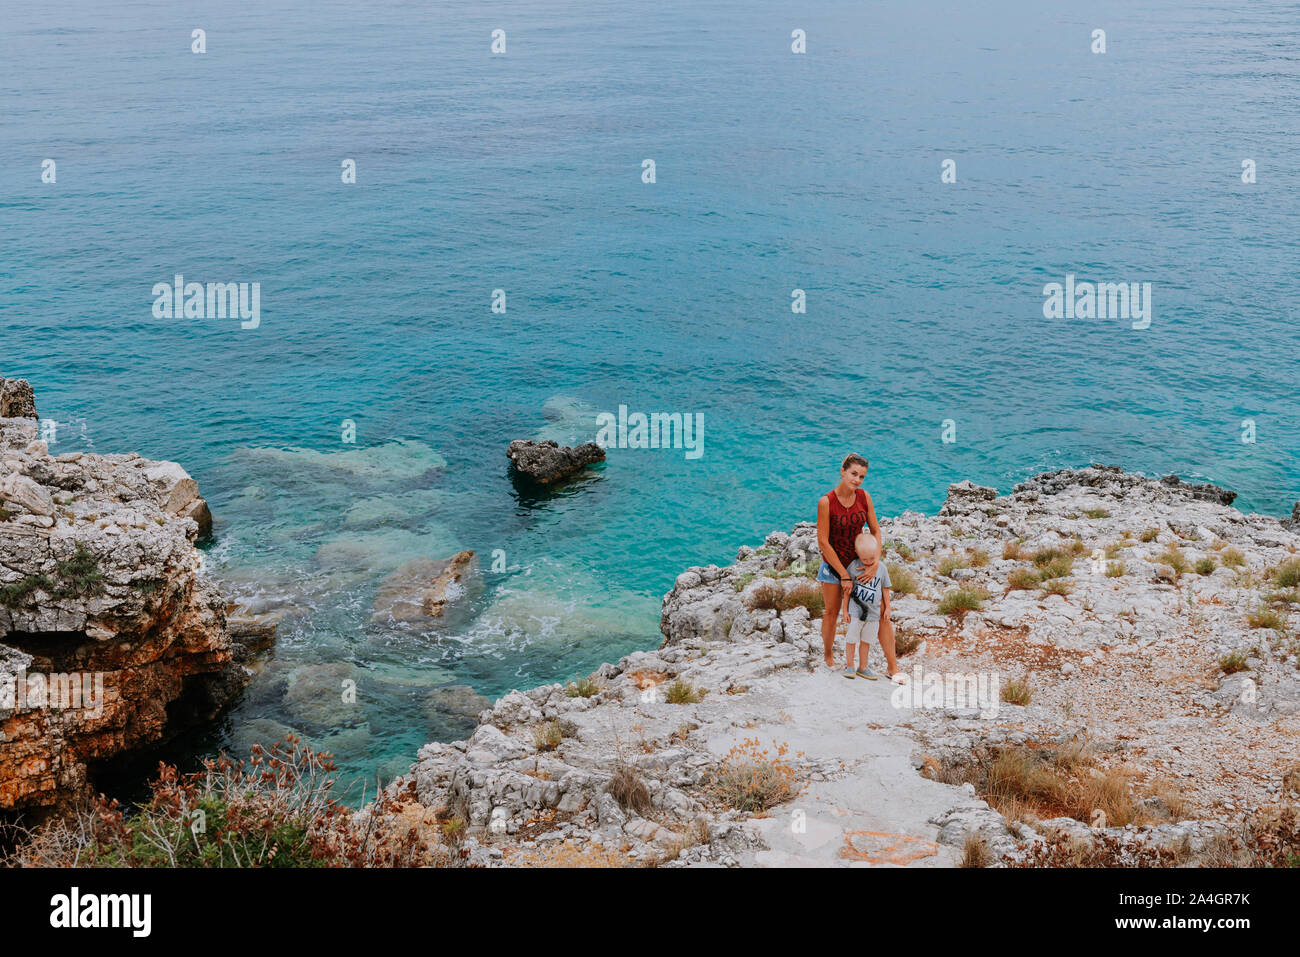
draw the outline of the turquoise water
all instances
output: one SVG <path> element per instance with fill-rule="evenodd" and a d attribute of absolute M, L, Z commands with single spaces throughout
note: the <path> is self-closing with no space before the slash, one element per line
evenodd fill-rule
<path fill-rule="evenodd" d="M 468 719 L 428 699 L 432 689 L 467 684 L 485 696 L 575 675 L 658 640 L 658 600 L 684 566 L 730 560 L 737 546 L 810 517 L 849 449 L 870 456 L 869 487 L 882 514 L 938 507 L 949 482 L 967 478 L 1003 489 L 1039 470 L 1098 461 L 1221 483 L 1239 491 L 1242 508 L 1281 514 L 1300 496 L 1296 366 L 1298 20 L 1296 3 L 1151 2 L 1068 5 L 829 2 L 802 13 L 768 3 L 264 3 L 247 10 L 188 3 L 9 5 L 0 37 L 1 374 L 32 379 L 42 415 L 61 423 L 55 450 L 131 451 L 181 461 L 198 480 L 217 518 L 207 566 L 243 599 L 293 605 L 272 662 L 228 721 L 187 749 L 232 746 L 289 726 L 338 751 L 346 773 L 386 777 L 405 769 L 420 742 L 463 732 Z M 704 456 L 689 461 L 682 450 L 611 449 L 604 469 L 552 499 L 521 496 L 508 479 L 504 447 L 515 437 L 592 438 L 598 411 L 703 412 Z M 370 623 L 375 587 L 401 561 L 465 549 L 506 555 L 459 620 L 421 634 Z M 1070 273 L 1095 281 L 1151 281 L 1151 328 L 1116 319 L 1045 320 L 1041 287 Z M 190 280 L 261 282 L 261 321 L 154 319 L 152 287 L 180 271 Z M 322 664 L 358 678 L 358 708 L 309 721 L 287 704 L 286 682 Z M 358 453 L 340 467 L 285 449 Z M 507 55 L 489 55 L 490 31 L 506 29 Z M 793 28 L 807 30 L 808 54 L 790 54 Z M 1108 53 L 1089 52 L 1093 28 L 1107 29 Z M 207 54 L 190 53 L 192 29 L 207 30 Z M 356 159 L 357 183 L 340 183 L 342 159 Z M 807 291 L 807 314 L 790 312 L 792 289 Z M 958 182 L 940 183 L 943 159 L 956 159 Z M 506 315 L 490 312 L 492 290 L 507 291 Z M 1244 158 L 1258 163 L 1258 183 L 1240 182 Z M 40 182 L 44 158 L 57 160 L 57 182 Z M 657 183 L 641 183 L 644 158 L 656 160 Z M 1240 442 L 1244 418 L 1256 421 L 1257 442 Z M 956 443 L 940 442 L 943 419 L 956 421 Z M 343 420 L 356 422 L 356 445 L 341 442 Z"/>

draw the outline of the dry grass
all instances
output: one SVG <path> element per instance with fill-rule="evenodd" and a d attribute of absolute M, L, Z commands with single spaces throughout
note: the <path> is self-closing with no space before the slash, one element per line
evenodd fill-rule
<path fill-rule="evenodd" d="M 939 576 L 948 577 L 952 577 L 953 573 L 957 571 L 968 567 L 968 562 L 966 557 L 955 553 L 947 555 L 940 559 L 936 568 L 936 572 Z"/>
<path fill-rule="evenodd" d="M 623 868 L 631 866 L 631 861 L 627 856 L 599 845 L 577 843 L 570 839 L 550 846 L 511 855 L 507 862 L 512 866 L 543 868 Z"/>
<path fill-rule="evenodd" d="M 1279 588 L 1289 588 L 1300 586 L 1300 558 L 1292 558 L 1281 563 L 1270 572 L 1270 577 Z"/>
<path fill-rule="evenodd" d="M 1002 558 L 1005 560 L 1019 560 L 1025 557 L 1021 542 L 1012 540 L 1005 543 L 1002 550 Z"/>
<path fill-rule="evenodd" d="M 907 656 L 913 653 L 920 647 L 922 640 L 920 636 L 912 633 L 895 629 L 895 655 L 900 658 Z"/>
<path fill-rule="evenodd" d="M 611 794 L 623 809 L 639 815 L 643 814 L 652 807 L 649 792 L 636 769 L 622 761 L 616 764 L 615 770 L 605 790 Z"/>
<path fill-rule="evenodd" d="M 533 732 L 533 740 L 538 751 L 548 752 L 554 750 L 562 743 L 564 735 L 560 723 L 555 719 L 534 727 Z"/>
<path fill-rule="evenodd" d="M 1221 671 L 1226 675 L 1248 670 L 1247 660 L 1247 656 L 1245 652 L 1240 650 L 1236 650 L 1228 654 L 1221 656 L 1218 661 L 1218 665 Z"/>
<path fill-rule="evenodd" d="M 786 587 L 778 581 L 763 583 L 751 592 L 750 609 L 771 609 L 783 611 L 799 606 L 807 608 L 811 618 L 821 618 L 825 610 L 820 583 L 809 581 L 800 581 Z"/>
<path fill-rule="evenodd" d="M 963 868 L 986 868 L 992 861 L 992 855 L 985 841 L 977 835 L 968 835 L 964 844 L 962 858 L 959 866 Z"/>
<path fill-rule="evenodd" d="M 1160 823 L 1186 817 L 1187 803 L 1166 782 L 1159 782 L 1151 793 L 1161 797 L 1161 803 L 1143 804 L 1133 783 L 1136 772 L 1125 767 L 1107 768 L 1100 766 L 1088 741 L 1077 741 L 1064 748 L 998 747 L 979 746 L 960 763 L 948 763 L 936 771 L 927 765 L 923 774 L 952 784 L 972 783 L 981 797 L 1009 820 L 1031 821 L 1064 816 L 1090 824 L 1111 827 Z"/>
<path fill-rule="evenodd" d="M 1245 565 L 1245 556 L 1238 548 L 1230 547 L 1222 550 L 1220 554 L 1220 562 L 1224 567 L 1237 568 Z"/>
<path fill-rule="evenodd" d="M 1036 588 L 1040 580 L 1037 572 L 1028 568 L 1015 568 L 1009 574 L 1007 580 L 1009 590 L 1028 590 Z"/>
<path fill-rule="evenodd" d="M 710 775 L 708 786 L 710 793 L 723 805 L 747 813 L 760 813 L 793 799 L 801 790 L 796 769 L 784 758 L 788 752 L 788 744 L 773 742 L 775 754 L 769 755 L 768 749 L 760 748 L 758 738 L 749 738 L 733 746 Z"/>
<path fill-rule="evenodd" d="M 1031 699 L 1031 689 L 1028 681 L 1023 678 L 1016 678 L 1004 685 L 1001 691 L 1001 700 L 1010 704 L 1025 706 L 1029 704 Z"/>
<path fill-rule="evenodd" d="M 1255 610 L 1247 612 L 1246 619 L 1251 628 L 1271 629 L 1280 631 L 1286 629 L 1286 616 L 1277 609 L 1261 603 Z"/>
<path fill-rule="evenodd" d="M 688 682 L 678 678 L 666 687 L 664 691 L 665 701 L 671 704 L 696 704 L 704 698 L 704 692 L 696 688 Z"/>
<path fill-rule="evenodd" d="M 1168 566 L 1173 570 L 1176 576 L 1180 576 L 1188 571 L 1190 566 L 1186 557 L 1176 545 L 1169 545 L 1164 553 L 1156 557 L 1155 561 Z"/>

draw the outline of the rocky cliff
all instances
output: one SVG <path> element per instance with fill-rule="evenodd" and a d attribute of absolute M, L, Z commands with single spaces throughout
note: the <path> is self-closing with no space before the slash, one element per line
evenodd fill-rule
<path fill-rule="evenodd" d="M 454 859 L 485 866 L 565 864 L 944 866 L 973 860 L 1003 864 L 1082 861 L 1109 841 L 1110 863 L 1247 861 L 1253 814 L 1300 799 L 1300 675 L 1293 626 L 1300 607 L 1300 536 L 1282 521 L 1231 509 L 1231 493 L 1097 467 L 1039 475 L 1004 495 L 966 482 L 953 486 L 937 516 L 907 512 L 884 524 L 905 685 L 845 678 L 822 665 L 815 528 L 806 523 L 739 550 L 735 564 L 687 569 L 663 600 L 663 646 L 604 665 L 585 681 L 512 692 L 495 703 L 468 740 L 425 745 L 408 777 L 395 783 L 450 834 L 468 833 Z"/>
<path fill-rule="evenodd" d="M 249 651 L 228 634 L 223 599 L 201 573 L 202 561 L 194 542 L 210 528 L 210 513 L 193 480 L 177 463 L 150 461 L 135 454 L 105 455 L 75 452 L 53 456 L 40 438 L 32 389 L 24 380 L 0 379 L 0 809 L 58 808 L 85 792 L 93 766 L 134 749 L 156 744 L 189 722 L 211 718 L 241 690 L 247 679 L 239 662 Z"/>

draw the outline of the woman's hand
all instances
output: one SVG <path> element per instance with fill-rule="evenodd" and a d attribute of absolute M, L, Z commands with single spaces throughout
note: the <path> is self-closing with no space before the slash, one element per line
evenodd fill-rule
<path fill-rule="evenodd" d="M 870 574 L 864 569 L 859 572 L 857 577 L 857 581 L 865 585 L 870 583 L 875 573 Z"/>

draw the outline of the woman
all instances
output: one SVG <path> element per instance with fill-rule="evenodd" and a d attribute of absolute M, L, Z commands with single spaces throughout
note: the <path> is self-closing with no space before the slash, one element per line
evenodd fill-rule
<path fill-rule="evenodd" d="M 850 453 L 841 465 L 841 478 L 837 487 L 819 499 L 817 521 L 819 547 L 823 558 L 817 577 L 822 586 L 825 610 L 821 620 L 825 664 L 834 668 L 834 642 L 842 591 L 851 582 L 846 569 L 855 558 L 854 541 L 865 526 L 876 539 L 883 556 L 883 538 L 870 496 L 861 486 L 868 469 L 868 461 L 860 455 Z M 888 675 L 892 679 L 901 674 L 895 657 L 893 627 L 886 608 L 882 615 L 879 638 L 887 659 Z M 870 577 L 865 574 L 859 578 L 865 584 L 869 583 Z"/>

